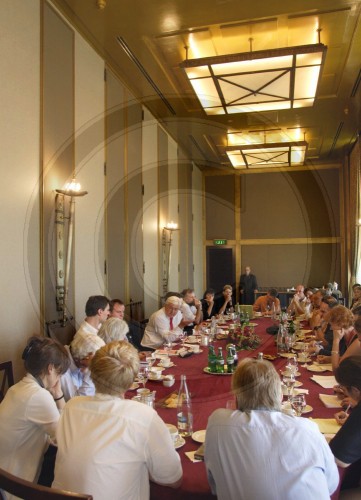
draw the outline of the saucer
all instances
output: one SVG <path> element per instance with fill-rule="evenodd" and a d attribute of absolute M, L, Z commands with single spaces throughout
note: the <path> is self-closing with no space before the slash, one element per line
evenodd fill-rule
<path fill-rule="evenodd" d="M 174 444 L 174 448 L 177 449 L 181 448 L 186 443 L 185 439 L 180 436 L 175 442 Z"/>
<path fill-rule="evenodd" d="M 156 366 L 162 368 L 162 370 L 170 368 L 176 365 L 172 362 L 170 364 L 166 366 L 162 364 L 159 364 Z"/>
<path fill-rule="evenodd" d="M 193 440 L 199 443 L 204 443 L 206 434 L 206 430 L 201 430 L 194 432 L 191 436 Z"/>

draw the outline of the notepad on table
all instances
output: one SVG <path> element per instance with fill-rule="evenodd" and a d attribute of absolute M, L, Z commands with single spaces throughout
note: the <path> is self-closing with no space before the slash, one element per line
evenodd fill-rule
<path fill-rule="evenodd" d="M 314 381 L 324 388 L 329 389 L 333 388 L 337 384 L 336 380 L 334 376 L 327 376 L 313 375 L 310 379 Z"/>
<path fill-rule="evenodd" d="M 310 418 L 310 421 L 311 420 L 317 424 L 321 433 L 326 434 L 336 434 L 340 428 L 340 426 L 336 421 L 334 418 L 329 419 L 317 418 Z"/>
<path fill-rule="evenodd" d="M 323 403 L 327 408 L 342 408 L 341 402 L 338 398 L 337 395 L 319 394 L 319 397 Z"/>

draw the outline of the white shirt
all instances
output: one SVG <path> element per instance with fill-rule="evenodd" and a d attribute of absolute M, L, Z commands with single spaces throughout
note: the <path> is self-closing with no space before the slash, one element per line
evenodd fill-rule
<path fill-rule="evenodd" d="M 205 447 L 205 460 L 210 483 L 219 500 L 248 500 L 252 499 L 283 500 L 329 500 L 330 496 L 337 488 L 339 479 L 338 470 L 328 444 L 315 423 L 301 417 L 293 417 L 282 413 L 259 410 L 248 413 L 223 409 L 219 409 L 212 414 L 208 422 Z"/>
<path fill-rule="evenodd" d="M 91 494 L 94 500 L 137 500 L 149 499 L 149 475 L 158 483 L 170 484 L 179 480 L 182 474 L 179 455 L 175 450 L 168 430 L 163 422 L 153 409 L 141 403 L 103 394 L 97 394 L 93 397 L 78 397 L 69 401 L 63 410 L 57 431 L 58 449 L 53 487 Z"/>
<path fill-rule="evenodd" d="M 163 345 L 166 335 L 168 333 L 171 341 L 177 340 L 181 329 L 177 327 L 181 322 L 183 318 L 182 314 L 179 310 L 173 318 L 173 330 L 170 332 L 170 318 L 166 315 L 164 307 L 152 314 L 146 326 L 141 345 L 156 349 Z"/>
<path fill-rule="evenodd" d="M 40 470 L 44 453 L 48 445 L 48 434 L 53 439 L 60 415 L 53 397 L 46 389 L 42 388 L 32 375 L 27 374 L 21 381 L 9 388 L 3 401 L 0 405 L 0 467 L 14 475 L 33 482 L 37 480 Z"/>
<path fill-rule="evenodd" d="M 194 321 L 196 317 L 196 314 L 197 310 L 195 306 L 191 306 L 185 302 L 183 301 L 182 307 L 181 310 L 183 317 L 184 320 L 187 321 Z"/>
<path fill-rule="evenodd" d="M 101 326 L 100 324 L 98 329 L 94 327 L 84 320 L 80 325 L 80 326 L 75 335 L 74 338 L 79 335 L 83 336 L 86 334 L 90 334 L 97 335 L 100 327 Z"/>
<path fill-rule="evenodd" d="M 72 357 L 69 352 L 69 358 L 71 362 L 70 366 L 66 373 L 61 376 L 61 386 L 64 396 L 66 402 L 73 397 L 78 396 L 91 396 L 95 394 L 95 387 L 91 378 L 91 374 L 89 369 L 82 370 L 76 366 Z M 69 350 L 68 346 L 64 346 Z"/>

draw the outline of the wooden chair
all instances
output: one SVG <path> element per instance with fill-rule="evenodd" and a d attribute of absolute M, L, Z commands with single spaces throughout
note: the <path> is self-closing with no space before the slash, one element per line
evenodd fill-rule
<path fill-rule="evenodd" d="M 4 399 L 5 395 L 7 389 L 13 385 L 14 385 L 14 378 L 13 373 L 12 364 L 11 360 L 6 362 L 0 363 L 0 381 L 1 379 L 0 388 L 0 402 Z"/>
<path fill-rule="evenodd" d="M 56 321 L 48 322 L 46 323 L 47 329 L 47 333 L 49 337 L 59 342 L 63 345 L 69 345 L 73 339 L 76 332 L 74 325 L 68 320 L 65 324 Z"/>
<path fill-rule="evenodd" d="M 0 470 L 0 499 L 5 500 L 5 496 L 3 495 L 2 490 L 7 493 L 14 495 L 24 500 L 68 500 L 72 499 L 85 500 L 91 500 L 93 499 L 92 495 L 74 493 L 67 491 L 50 488 L 38 485 L 17 477 L 1 469 Z"/>

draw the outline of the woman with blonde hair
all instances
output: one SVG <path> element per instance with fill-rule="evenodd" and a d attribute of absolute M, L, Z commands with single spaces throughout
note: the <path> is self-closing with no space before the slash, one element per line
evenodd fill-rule
<path fill-rule="evenodd" d="M 220 500 L 242 500 L 267 498 L 269 500 L 299 500 L 314 498 L 321 500 L 328 500 L 337 487 L 339 478 L 335 462 L 327 443 L 315 424 L 307 419 L 291 416 L 281 412 L 282 391 L 280 378 L 270 362 L 246 357 L 238 366 L 233 378 L 232 385 L 237 400 L 237 410 L 217 409 L 208 420 L 205 445 L 205 461 L 210 485 L 213 493 Z"/>
<path fill-rule="evenodd" d="M 59 411 L 64 407 L 64 396 L 61 389 L 60 380 L 61 375 L 67 371 L 70 364 L 67 352 L 61 344 L 52 339 L 38 336 L 34 336 L 29 339 L 22 356 L 27 373 L 23 379 L 8 390 L 0 406 L 0 467 L 10 473 L 23 479 L 36 482 L 40 472 L 43 456 L 49 444 L 49 437 L 53 440 L 60 415 Z"/>
<path fill-rule="evenodd" d="M 71 399 L 64 408 L 57 432 L 58 452 L 56 461 L 54 487 L 79 492 L 87 492 L 92 495 L 94 500 L 121 500 L 144 499 L 149 498 L 149 480 L 172 487 L 179 487 L 182 476 L 182 471 L 179 456 L 175 450 L 168 429 L 153 408 L 139 402 L 123 398 L 124 394 L 132 384 L 139 368 L 139 360 L 137 351 L 130 343 L 123 341 L 109 343 L 97 351 L 92 360 L 90 366 L 92 377 L 96 390 L 95 396 L 84 396 Z"/>
<path fill-rule="evenodd" d="M 115 317 L 110 317 L 103 323 L 97 335 L 107 344 L 113 341 L 120 341 L 124 340 L 127 341 L 127 334 L 129 330 L 128 324 L 123 320 Z"/>

